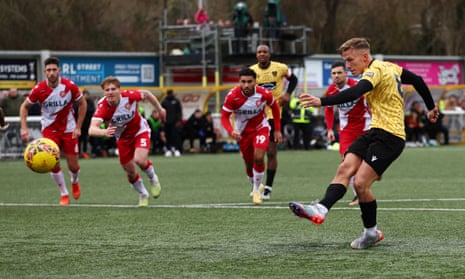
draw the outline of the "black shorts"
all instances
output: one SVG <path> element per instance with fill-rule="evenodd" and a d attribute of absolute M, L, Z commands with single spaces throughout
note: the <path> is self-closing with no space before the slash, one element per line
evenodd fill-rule
<path fill-rule="evenodd" d="M 353 153 L 359 155 L 367 164 L 371 166 L 380 177 L 390 165 L 393 162 L 400 156 L 405 146 L 405 142 L 403 139 L 381 129 L 374 128 L 369 130 L 369 132 L 361 135 L 349 146 L 347 153 Z"/>
<path fill-rule="evenodd" d="M 268 119 L 268 122 L 270 126 L 270 134 L 269 139 L 270 137 L 270 143 L 274 143 L 275 142 L 274 135 L 274 130 L 275 132 L 274 125 L 274 119 Z"/>

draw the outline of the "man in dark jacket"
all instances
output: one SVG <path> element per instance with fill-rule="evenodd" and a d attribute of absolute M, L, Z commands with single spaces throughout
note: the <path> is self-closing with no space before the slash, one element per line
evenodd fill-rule
<path fill-rule="evenodd" d="M 165 134 L 166 132 L 167 148 L 165 155 L 167 157 L 175 156 L 178 157 L 181 155 L 182 145 L 182 108 L 180 100 L 175 97 L 173 90 L 169 89 L 165 98 L 162 100 L 161 105 L 166 111 Z"/>

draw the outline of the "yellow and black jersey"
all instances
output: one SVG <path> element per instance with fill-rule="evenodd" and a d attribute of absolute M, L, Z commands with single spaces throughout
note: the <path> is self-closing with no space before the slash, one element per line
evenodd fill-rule
<path fill-rule="evenodd" d="M 402 68 L 399 66 L 392 63 L 374 60 L 364 72 L 361 79 L 369 81 L 372 85 L 373 89 L 365 94 L 366 99 L 372 114 L 372 119 L 370 128 L 379 128 L 405 139 L 404 108 L 404 103 L 401 88 L 401 82 L 400 78 L 402 74 Z"/>
<path fill-rule="evenodd" d="M 265 69 L 259 67 L 258 63 L 249 67 L 257 73 L 257 80 L 256 78 L 257 85 L 261 86 L 271 91 L 276 101 L 279 101 L 283 93 L 283 86 L 284 78 L 289 78 L 292 74 L 287 65 L 277 62 L 271 61 L 269 67 Z M 271 111 L 271 109 L 267 107 L 266 112 L 269 119 L 273 118 Z"/>

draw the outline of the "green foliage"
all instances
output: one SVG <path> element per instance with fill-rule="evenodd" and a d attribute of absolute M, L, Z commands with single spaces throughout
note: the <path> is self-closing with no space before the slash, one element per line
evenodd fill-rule
<path fill-rule="evenodd" d="M 0 244 L 0 278 L 461 278 L 465 272 L 463 257 L 463 214 L 465 210 L 463 188 L 464 174 L 462 170 L 464 147 L 408 148 L 373 188 L 378 200 L 378 224 L 387 238 L 377 246 L 365 251 L 353 251 L 348 245 L 362 230 L 359 208 L 346 205 L 352 197 L 350 190 L 342 201 L 335 205 L 324 224 L 316 227 L 307 221 L 294 217 L 287 207 L 287 203 L 294 200 L 307 202 L 321 198 L 340 160 L 339 153 L 332 151 L 283 151 L 279 153 L 279 167 L 272 198 L 262 206 L 253 206 L 249 196 L 250 186 L 245 178 L 244 167 L 239 154 L 187 155 L 177 158 L 151 157 L 163 187 L 161 198 L 151 199 L 149 208 L 136 208 L 137 194 L 130 187 L 116 158 L 81 160 L 81 174 L 82 196 L 68 207 L 58 207 L 58 192 L 49 175 L 35 174 L 25 167 L 22 161 L 0 161 Z"/>
<path fill-rule="evenodd" d="M 193 18 L 199 1 L 185 0 L 136 0 L 132 1 L 120 0 L 0 0 L 0 50 L 40 50 L 44 49 L 72 51 L 158 51 L 159 41 L 158 22 L 164 18 L 165 2 L 168 24 L 175 25 L 177 19 L 188 17 L 193 24 Z M 286 17 L 288 25 L 306 26 L 312 28 L 312 32 L 308 34 L 312 52 L 334 54 L 338 46 L 352 36 L 364 36 L 371 39 L 375 53 L 406 55 L 462 55 L 465 51 L 465 43 L 462 35 L 465 25 L 463 18 L 465 11 L 464 0 L 407 1 L 401 0 L 380 1 L 360 0 L 342 1 L 338 0 L 294 0 L 280 2 L 282 14 Z M 232 20 L 233 10 L 236 0 L 202 0 L 211 21 Z M 262 23 L 265 11 L 266 1 L 245 1 L 251 15 L 255 22 Z"/>

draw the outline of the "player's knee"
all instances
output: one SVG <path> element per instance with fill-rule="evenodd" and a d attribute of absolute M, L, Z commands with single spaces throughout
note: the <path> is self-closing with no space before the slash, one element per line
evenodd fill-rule
<path fill-rule="evenodd" d="M 147 163 L 147 159 L 143 158 L 135 157 L 134 159 L 134 163 L 141 168 L 142 168 L 146 167 Z"/>

